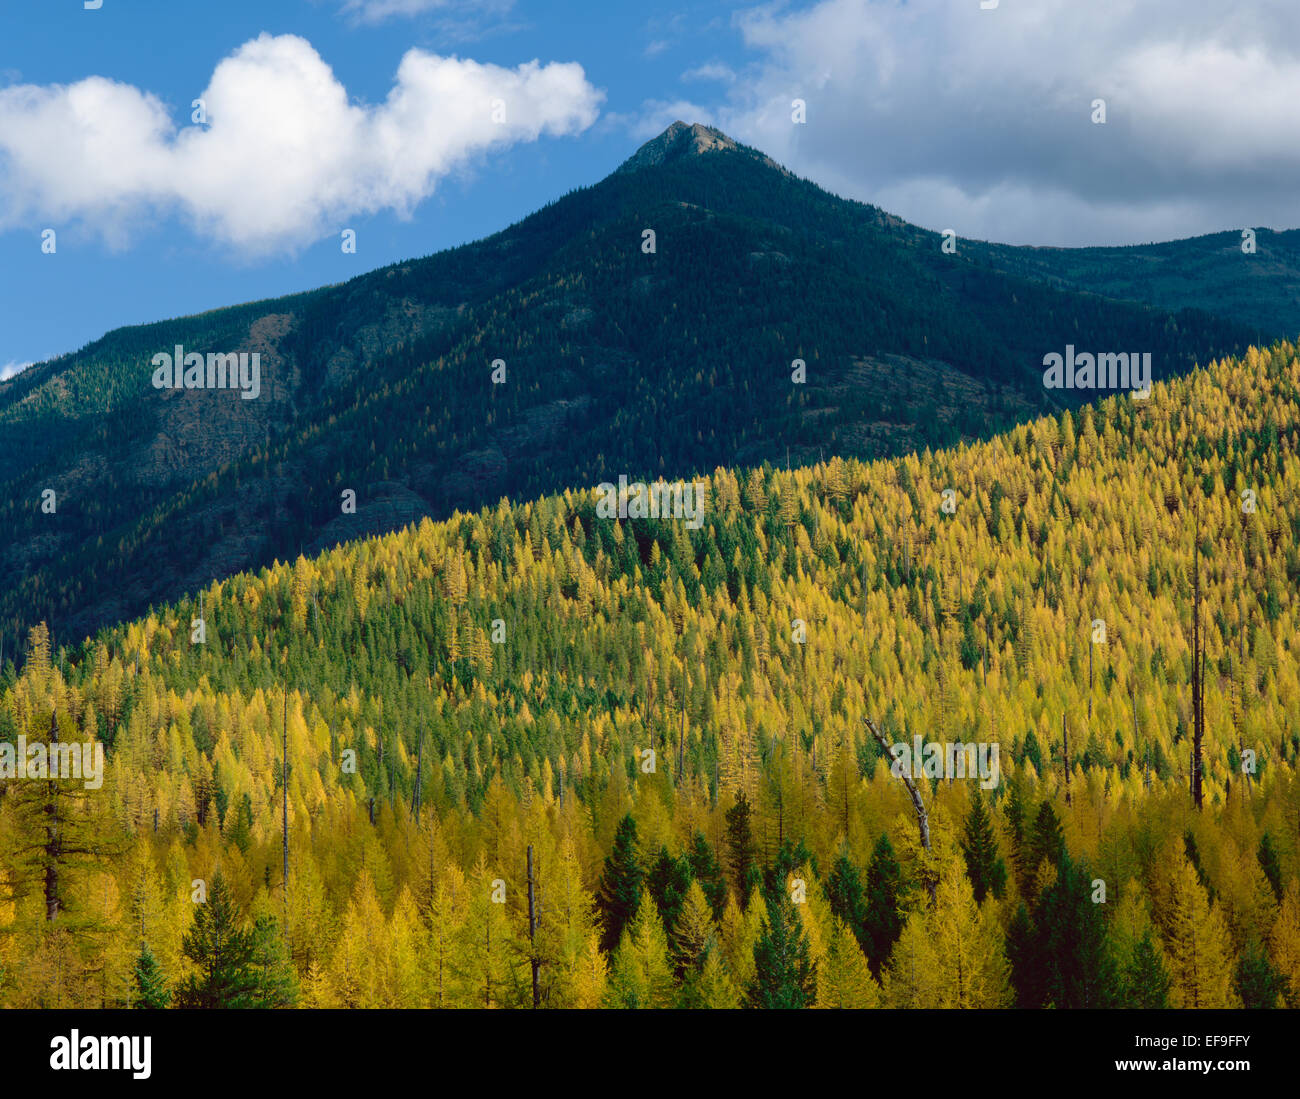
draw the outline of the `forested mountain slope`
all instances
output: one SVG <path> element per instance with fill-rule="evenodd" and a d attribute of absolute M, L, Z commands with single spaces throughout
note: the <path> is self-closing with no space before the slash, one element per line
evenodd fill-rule
<path fill-rule="evenodd" d="M 546 1005 L 1159 1006 L 1300 1005 L 1300 664 L 1296 648 L 1300 559 L 1300 360 L 1288 342 L 1159 385 L 1146 402 L 1123 397 L 1019 426 L 986 442 L 864 464 L 838 459 L 793 471 L 716 469 L 700 530 L 674 519 L 603 519 L 590 489 L 462 514 L 209 585 L 201 594 L 67 650 L 36 630 L 21 677 L 7 666 L 0 689 L 0 741 L 93 738 L 109 748 L 104 787 L 88 797 L 79 783 L 0 783 L 0 1003 L 127 1003 L 147 951 L 156 985 L 201 1000 L 202 940 L 183 937 L 196 918 L 246 926 L 252 1001 L 328 1005 L 499 1005 L 528 1003 L 534 958 Z M 922 849 L 907 793 L 867 731 L 868 718 L 890 743 L 961 741 L 1000 746 L 998 782 L 918 777 L 933 840 Z M 1193 805 L 1193 636 L 1203 648 L 1203 806 Z M 533 847 L 540 929 L 527 933 L 526 847 Z M 77 857 L 40 841 L 54 811 Z M 196 910 L 195 878 L 223 899 Z"/>
<path fill-rule="evenodd" d="M 1084 290 L 1117 299 L 1142 302 L 1163 309 L 1198 308 L 1251 327 L 1261 338 L 1273 333 L 1293 340 L 1300 331 L 1300 230 L 1278 231 L 1257 227 L 1247 239 L 1242 229 L 1183 240 L 1122 247 L 1034 248 L 972 242 L 967 249 L 982 262 L 1011 274 L 1043 281 L 1063 289 Z"/>
<path fill-rule="evenodd" d="M 830 456 L 869 458 L 982 437 L 1043 410 L 1075 405 L 1094 394 L 1042 388 L 1042 357 L 1063 350 L 1151 352 L 1156 377 L 1169 377 L 1217 355 L 1243 351 L 1259 326 L 1182 307 L 1207 304 L 1203 293 L 1154 309 L 1071 289 L 997 271 L 974 246 L 946 255 L 939 238 L 866 205 L 838 199 L 714 131 L 677 124 L 598 185 L 572 193 L 487 240 L 365 274 L 343 285 L 109 334 L 76 354 L 32 367 L 0 388 L 0 650 L 12 655 L 31 624 L 45 619 L 59 637 L 81 637 L 224 576 L 418 519 L 626 475 L 679 477 L 721 465 L 806 464 Z M 152 356 L 178 346 L 189 352 L 260 354 L 260 395 L 247 401 L 236 391 L 154 389 Z M 340 507 L 347 489 L 356 492 L 355 513 Z M 1265 336 L 1293 336 L 1300 323 Z"/>

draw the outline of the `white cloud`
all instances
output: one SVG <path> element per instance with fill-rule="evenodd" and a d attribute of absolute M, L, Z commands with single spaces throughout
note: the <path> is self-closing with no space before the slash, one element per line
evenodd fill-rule
<path fill-rule="evenodd" d="M 735 73 L 729 66 L 719 63 L 707 63 L 686 71 L 682 75 L 682 81 L 716 81 L 724 83 L 733 83 L 737 78 Z"/>
<path fill-rule="evenodd" d="M 580 64 L 528 62 L 513 69 L 410 49 L 401 60 L 394 85 L 381 105 L 356 105 L 311 44 L 298 36 L 262 34 L 219 63 L 203 95 L 209 126 L 177 128 L 160 99 L 132 86 L 93 76 L 69 85 L 0 87 L 0 228 L 83 221 L 115 246 L 125 244 L 134 228 L 175 210 L 213 239 L 253 254 L 299 247 L 344 227 L 347 219 L 388 209 L 404 216 L 432 193 L 440 179 L 490 150 L 541 137 L 579 134 L 595 121 L 603 94 L 588 83 Z M 495 100 L 504 105 L 504 121 L 493 121 Z"/>
<path fill-rule="evenodd" d="M 364 23 L 378 23 L 394 17 L 411 17 L 429 13 L 463 12 L 467 11 L 485 14 L 503 13 L 513 8 L 513 0 L 345 0 L 341 11 Z"/>
<path fill-rule="evenodd" d="M 11 361 L 0 365 L 0 382 L 4 381 L 15 376 L 31 365 L 31 362 Z"/>
<path fill-rule="evenodd" d="M 1295 106 L 1300 100 L 1300 21 L 1290 6 L 1263 0 L 1240 0 L 1228 9 L 1213 0 L 1146 0 L 1142 3 L 1079 4 L 1076 0 L 1037 0 L 984 11 L 973 1 L 823 0 L 798 12 L 769 5 L 738 16 L 737 25 L 755 59 L 713 113 L 725 130 L 836 191 L 873 202 L 931 228 L 954 227 L 962 236 L 1057 244 L 1124 243 L 1255 225 L 1300 225 L 1300 135 Z M 791 124 L 791 99 L 807 100 L 807 125 Z M 1092 124 L 1092 101 L 1106 99 L 1107 124 Z"/>

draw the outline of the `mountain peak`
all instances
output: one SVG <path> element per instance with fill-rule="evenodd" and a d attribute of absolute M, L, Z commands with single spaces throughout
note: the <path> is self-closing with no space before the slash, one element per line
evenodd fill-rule
<path fill-rule="evenodd" d="M 719 151 L 734 151 L 744 148 L 728 136 L 715 128 L 697 123 L 691 125 L 679 120 L 674 122 L 662 133 L 644 144 L 620 166 L 619 171 L 632 171 L 661 165 L 669 162 Z"/>

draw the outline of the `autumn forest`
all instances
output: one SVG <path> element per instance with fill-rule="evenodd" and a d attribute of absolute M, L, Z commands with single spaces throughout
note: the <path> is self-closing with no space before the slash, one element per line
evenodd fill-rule
<path fill-rule="evenodd" d="M 1158 383 L 1147 401 L 1123 395 L 1015 427 L 987 441 L 878 461 L 702 470 L 708 497 L 700 530 L 669 518 L 602 519 L 594 487 L 491 507 L 231 577 L 82 642 L 31 629 L 21 659 L 0 671 L 0 745 L 99 743 L 107 763 L 98 789 L 79 778 L 0 779 L 0 1005 L 12 1007 L 1252 1007 L 1300 1007 L 1300 601 L 1300 358 L 1286 342 Z M 996 780 L 893 764 L 893 750 L 922 743 L 998 746 Z"/>

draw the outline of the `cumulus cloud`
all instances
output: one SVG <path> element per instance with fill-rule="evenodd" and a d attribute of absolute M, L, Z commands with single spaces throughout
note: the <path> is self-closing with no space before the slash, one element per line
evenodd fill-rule
<path fill-rule="evenodd" d="M 1300 197 L 1294 187 L 1300 164 L 1295 104 L 1300 101 L 1300 49 L 1295 12 L 1266 0 L 1241 0 L 1230 8 L 1210 0 L 1146 0 L 1139 4 L 1080 4 L 1073 0 L 1037 0 L 984 11 L 973 1 L 822 0 L 800 11 L 768 6 L 739 15 L 737 25 L 753 60 L 713 113 L 727 131 L 835 190 L 875 203 L 931 228 L 954 227 L 962 236 L 1057 244 L 1125 243 L 1254 225 L 1289 227 L 1300 223 Z M 807 100 L 807 125 L 791 125 L 791 101 Z M 1106 100 L 1106 124 L 1092 123 L 1094 99 Z"/>
<path fill-rule="evenodd" d="M 579 134 L 595 121 L 603 94 L 589 84 L 580 64 L 530 61 L 513 69 L 411 49 L 403 56 L 388 98 L 374 106 L 356 104 L 309 42 L 297 36 L 262 34 L 219 63 L 202 95 L 208 125 L 177 127 L 164 103 L 145 90 L 93 76 L 71 85 L 0 87 L 0 228 L 84 221 L 115 246 L 125 244 L 133 228 L 175 211 L 188 218 L 199 232 L 246 252 L 294 249 L 337 230 L 347 219 L 388 209 L 404 216 L 433 192 L 439 180 L 491 150 L 541 137 Z"/>
<path fill-rule="evenodd" d="M 30 362 L 11 361 L 0 365 L 0 383 L 15 376 L 33 364 Z"/>

